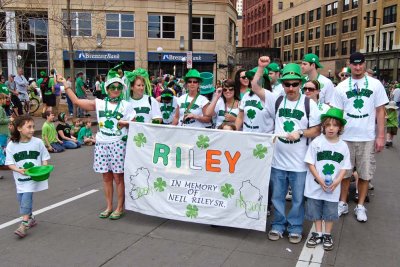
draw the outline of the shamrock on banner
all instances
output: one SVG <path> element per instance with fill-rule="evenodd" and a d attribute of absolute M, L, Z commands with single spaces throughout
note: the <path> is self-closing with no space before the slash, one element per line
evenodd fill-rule
<path fill-rule="evenodd" d="M 196 143 L 197 147 L 201 149 L 205 149 L 209 147 L 209 142 L 210 140 L 208 136 L 201 135 L 198 137 L 198 141 Z"/>
<path fill-rule="evenodd" d="M 259 159 L 263 159 L 268 150 L 267 147 L 266 147 L 261 144 L 257 144 L 255 149 L 253 149 L 253 155 L 254 157 Z"/>
<path fill-rule="evenodd" d="M 138 134 L 134 136 L 134 140 L 137 147 L 143 147 L 144 145 L 147 141 L 147 140 L 143 133 L 138 133 Z"/>

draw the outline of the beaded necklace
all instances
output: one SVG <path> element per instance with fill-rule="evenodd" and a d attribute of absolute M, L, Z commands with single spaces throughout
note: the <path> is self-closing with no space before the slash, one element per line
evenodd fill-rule
<path fill-rule="evenodd" d="M 118 120 L 122 119 L 121 118 L 120 115 L 118 115 L 116 116 L 118 110 L 121 102 L 119 98 L 116 98 L 119 100 L 115 101 L 115 98 L 111 99 L 107 97 L 105 99 L 105 115 L 107 119 L 114 117 Z M 108 110 L 108 102 L 117 102 L 117 106 L 116 107 L 112 113 Z"/>

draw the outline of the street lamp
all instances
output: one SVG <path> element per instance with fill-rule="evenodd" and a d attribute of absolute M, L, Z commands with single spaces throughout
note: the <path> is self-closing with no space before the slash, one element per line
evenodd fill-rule
<path fill-rule="evenodd" d="M 182 57 L 181 62 L 182 60 L 182 78 L 184 75 L 184 66 L 186 61 L 186 57 Z"/>
<path fill-rule="evenodd" d="M 380 79 L 379 61 L 380 59 L 380 32 L 381 18 L 375 17 L 373 17 L 373 20 L 377 20 L 378 20 L 378 24 L 376 24 L 376 21 L 375 21 L 375 25 L 377 28 L 376 32 L 377 34 L 377 44 L 378 48 L 376 60 L 376 73 L 377 79 Z M 362 18 L 366 21 L 369 21 L 370 17 L 365 16 Z"/>
<path fill-rule="evenodd" d="M 159 64 L 158 65 L 159 77 L 161 77 L 161 61 L 163 49 L 162 47 L 158 47 L 157 49 L 159 62 L 158 62 Z"/>

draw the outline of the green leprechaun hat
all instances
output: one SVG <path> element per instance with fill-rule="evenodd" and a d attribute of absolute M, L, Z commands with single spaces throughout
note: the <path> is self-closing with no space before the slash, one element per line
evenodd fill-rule
<path fill-rule="evenodd" d="M 189 78 L 194 78 L 196 79 L 200 81 L 198 82 L 202 82 L 202 77 L 200 75 L 199 71 L 198 71 L 195 69 L 190 69 L 186 75 L 185 74 L 184 81 L 187 82 Z"/>
<path fill-rule="evenodd" d="M 214 75 L 212 73 L 208 72 L 203 72 L 199 74 L 202 79 L 202 81 L 200 85 L 200 94 L 204 95 L 206 94 L 213 93 L 215 90 L 215 88 L 213 84 Z"/>
<path fill-rule="evenodd" d="M 311 53 L 309 54 L 304 55 L 303 59 L 302 60 L 302 61 L 310 63 L 316 63 L 314 64 L 318 67 L 316 68 L 322 68 L 324 67 L 320 64 L 319 59 L 320 58 L 316 55 Z"/>
<path fill-rule="evenodd" d="M 279 78 L 280 83 L 281 82 L 287 80 L 299 80 L 303 83 L 305 82 L 305 78 L 301 73 L 301 67 L 297 64 L 293 63 L 289 63 L 283 68 L 281 78 Z"/>
<path fill-rule="evenodd" d="M 278 64 L 274 62 L 270 63 L 267 67 L 268 71 L 275 72 L 280 72 L 281 68 L 280 68 L 279 64 Z"/>
<path fill-rule="evenodd" d="M 37 181 L 38 182 L 46 180 L 49 178 L 50 174 L 54 169 L 54 166 L 52 165 L 45 165 L 41 166 L 35 166 L 30 168 L 25 171 L 25 175 L 26 175 L 30 176 L 33 181 Z"/>
<path fill-rule="evenodd" d="M 343 124 L 341 125 L 345 125 L 347 122 L 343 117 L 343 110 L 337 108 L 331 107 L 326 113 L 321 115 L 321 121 L 325 119 L 326 118 L 334 118 L 338 120 Z"/>
<path fill-rule="evenodd" d="M 250 70 L 245 72 L 245 76 L 250 80 L 254 78 L 256 71 L 257 73 L 258 67 L 256 67 Z M 268 74 L 269 72 L 267 68 L 264 68 L 263 78 L 266 79 L 270 79 Z"/>
<path fill-rule="evenodd" d="M 125 87 L 126 87 L 125 83 L 124 83 L 119 74 L 118 71 L 112 69 L 110 70 L 109 70 L 106 78 L 105 87 L 106 88 L 113 83 L 117 82 L 121 84 Z"/>

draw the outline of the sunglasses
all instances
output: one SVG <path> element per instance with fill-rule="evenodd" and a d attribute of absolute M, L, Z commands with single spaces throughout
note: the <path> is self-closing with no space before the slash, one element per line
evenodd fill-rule
<path fill-rule="evenodd" d="M 312 92 L 316 91 L 317 89 L 316 88 L 308 87 L 303 87 L 302 90 L 303 93 L 307 91 Z"/>
<path fill-rule="evenodd" d="M 223 92 L 234 91 L 234 88 L 232 87 L 226 87 L 228 88 L 223 88 Z"/>
<path fill-rule="evenodd" d="M 346 77 L 350 77 L 350 74 L 340 74 L 340 76 L 341 78 Z"/>
<path fill-rule="evenodd" d="M 117 86 L 111 85 L 107 88 L 112 91 L 117 91 L 115 90 L 122 91 L 123 89 L 123 84 L 122 86 L 121 84 Z"/>
<path fill-rule="evenodd" d="M 189 80 L 186 82 L 190 84 L 191 83 L 197 84 L 198 83 L 200 83 L 196 80 Z"/>
<path fill-rule="evenodd" d="M 248 79 L 248 77 L 244 76 L 239 77 L 242 79 Z"/>
<path fill-rule="evenodd" d="M 301 84 L 298 82 L 292 83 L 284 82 L 283 85 L 288 88 L 291 86 L 293 87 L 297 87 Z"/>

